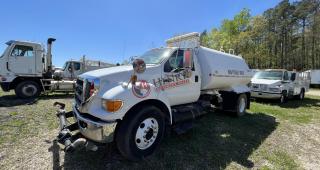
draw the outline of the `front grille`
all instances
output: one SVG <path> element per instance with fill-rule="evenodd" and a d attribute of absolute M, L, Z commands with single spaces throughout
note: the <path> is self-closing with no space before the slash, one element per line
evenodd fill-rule
<path fill-rule="evenodd" d="M 82 106 L 80 105 L 82 104 L 87 101 L 87 100 L 90 96 L 90 89 L 91 83 L 85 80 L 77 79 L 76 83 L 75 94 L 75 99 L 78 106 Z"/>
<path fill-rule="evenodd" d="M 251 90 L 263 91 L 267 91 L 268 89 L 268 85 L 262 84 L 252 84 L 251 88 L 253 89 Z"/>
<path fill-rule="evenodd" d="M 83 102 L 83 84 L 84 86 L 83 82 L 85 81 L 78 79 L 76 80 L 75 95 L 75 100 L 77 104 L 77 105 L 81 105 Z"/>

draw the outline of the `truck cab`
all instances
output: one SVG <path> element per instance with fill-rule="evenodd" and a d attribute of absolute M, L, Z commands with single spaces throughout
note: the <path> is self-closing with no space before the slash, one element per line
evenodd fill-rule
<path fill-rule="evenodd" d="M 56 70 L 54 73 L 54 77 L 56 77 L 58 79 L 66 79 L 73 80 L 77 78 L 80 74 L 84 73 L 84 71 L 83 67 L 84 67 L 82 62 L 78 61 L 66 61 L 64 65 L 61 70 Z"/>
<path fill-rule="evenodd" d="M 42 76 L 44 68 L 43 61 L 44 50 L 41 44 L 31 42 L 19 41 L 15 41 L 11 40 L 6 43 L 8 45 L 3 54 L 0 58 L 0 64 L 1 66 L 0 73 L 3 77 L 7 77 L 12 78 L 15 76 L 19 75 L 24 76 Z"/>
<path fill-rule="evenodd" d="M 23 85 L 20 85 L 20 92 L 24 91 L 26 95 L 27 94 L 33 95 L 38 93 L 37 90 L 39 86 L 37 80 L 43 76 L 45 72 L 46 68 L 46 63 L 45 51 L 41 44 L 33 42 L 21 41 L 16 41 L 12 40 L 5 43 L 8 45 L 3 54 L 0 58 L 0 78 L 1 76 L 0 82 L 1 86 L 4 91 L 8 91 L 16 88 L 19 84 L 25 80 L 29 79 L 30 80 L 25 86 L 24 90 L 21 89 Z"/>

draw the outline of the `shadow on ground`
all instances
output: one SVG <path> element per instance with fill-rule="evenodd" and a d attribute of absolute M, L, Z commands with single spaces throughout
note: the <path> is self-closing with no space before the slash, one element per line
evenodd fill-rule
<path fill-rule="evenodd" d="M 280 104 L 278 100 L 271 100 L 261 99 L 257 99 L 254 101 L 264 104 L 269 104 L 274 106 L 278 106 L 282 108 L 287 108 L 292 109 L 302 107 L 320 107 L 320 100 L 318 99 L 307 97 L 302 100 L 296 99 L 290 99 L 285 103 Z"/>
<path fill-rule="evenodd" d="M 54 169 L 103 169 L 107 168 L 128 169 L 192 169 L 219 169 L 227 167 L 231 162 L 235 162 L 247 168 L 252 168 L 255 163 L 248 159 L 252 152 L 259 147 L 264 140 L 276 129 L 278 124 L 273 117 L 263 113 L 248 114 L 240 118 L 233 117 L 228 115 L 217 113 L 211 113 L 196 121 L 193 129 L 183 135 L 178 135 L 172 134 L 166 137 L 156 152 L 141 162 L 135 163 L 124 160 L 115 148 L 114 144 L 107 147 L 101 147 L 98 151 L 94 152 L 82 150 L 72 153 L 68 153 L 64 156 L 64 160 L 59 160 L 59 154 L 63 154 L 55 142 L 50 150 L 53 155 L 53 165 Z"/>
<path fill-rule="evenodd" d="M 37 100 L 42 100 L 59 99 L 64 99 L 73 98 L 74 95 L 70 93 L 71 94 L 59 93 L 55 93 L 53 94 L 45 95 L 41 95 L 40 97 L 32 99 L 21 99 L 16 96 L 17 95 L 12 94 L 0 96 L 0 107 L 11 107 L 23 105 L 30 105 L 35 104 L 39 101 Z"/>

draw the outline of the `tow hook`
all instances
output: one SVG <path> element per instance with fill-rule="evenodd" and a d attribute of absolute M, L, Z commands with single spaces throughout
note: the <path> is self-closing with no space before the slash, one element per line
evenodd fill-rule
<path fill-rule="evenodd" d="M 82 137 L 78 132 L 74 136 L 71 132 L 79 129 L 77 122 L 73 123 L 74 124 L 67 125 L 67 118 L 71 117 L 73 116 L 73 112 L 66 112 L 65 109 L 65 104 L 57 102 L 55 102 L 53 106 L 57 107 L 57 112 L 56 114 L 59 119 L 60 131 L 57 137 L 57 141 L 61 144 L 65 146 L 64 151 L 67 152 L 71 152 L 79 148 L 83 148 L 84 146 L 88 150 L 96 151 L 98 149 L 97 146 L 83 138 Z"/>

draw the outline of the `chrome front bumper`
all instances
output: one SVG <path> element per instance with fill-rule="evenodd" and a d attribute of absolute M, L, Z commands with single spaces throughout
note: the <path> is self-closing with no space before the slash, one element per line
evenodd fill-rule
<path fill-rule="evenodd" d="M 279 99 L 281 97 L 281 93 L 277 93 L 265 92 L 255 91 L 251 91 L 251 97 L 256 98 L 272 99 Z"/>
<path fill-rule="evenodd" d="M 117 123 L 115 120 L 115 122 L 111 122 L 95 121 L 83 117 L 75 106 L 73 106 L 73 109 L 74 115 L 79 127 L 80 133 L 87 138 L 93 141 L 101 143 L 108 143 L 112 142 L 114 138 L 114 134 Z"/>

